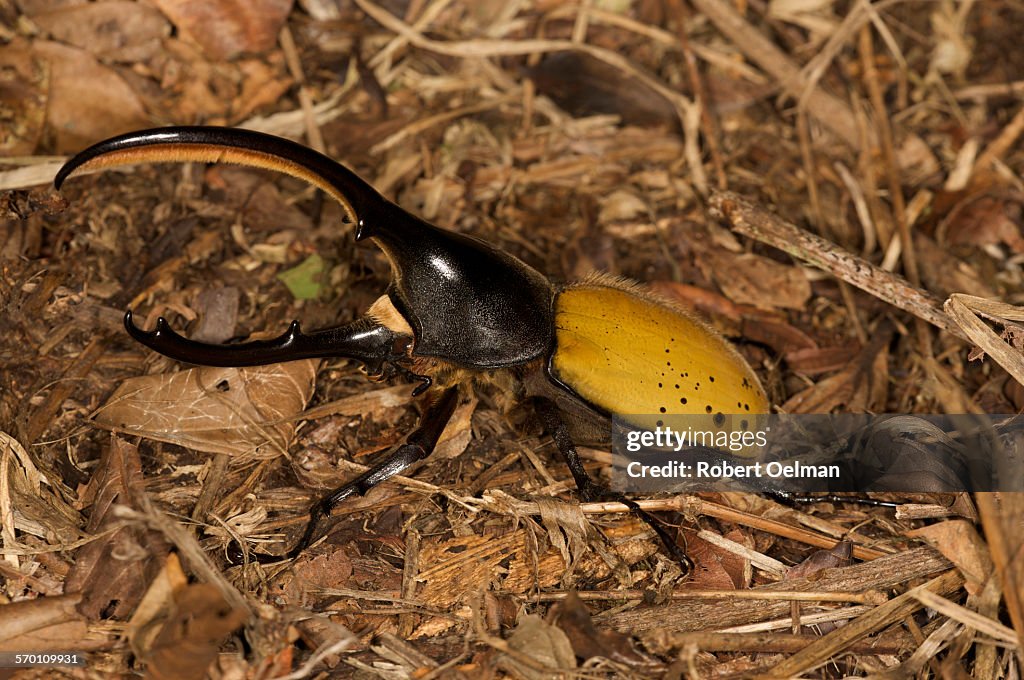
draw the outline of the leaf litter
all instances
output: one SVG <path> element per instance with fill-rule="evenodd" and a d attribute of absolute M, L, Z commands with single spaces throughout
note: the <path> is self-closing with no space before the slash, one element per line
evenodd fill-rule
<path fill-rule="evenodd" d="M 129 306 L 201 337 L 225 341 L 281 331 L 293 317 L 312 329 L 352 318 L 384 290 L 388 268 L 381 254 L 355 246 L 336 208 L 293 180 L 232 168 L 133 168 L 70 183 L 61 202 L 43 189 L 64 155 L 124 130 L 171 123 L 241 125 L 306 140 L 353 167 L 400 204 L 444 226 L 485 238 L 562 281 L 599 269 L 632 278 L 703 312 L 741 347 L 779 405 L 791 412 L 1014 413 L 1024 406 L 1020 347 L 1022 146 L 1020 8 L 1012 3 L 724 3 L 719 0 L 562 3 L 372 2 L 20 2 L 0 4 L 0 493 L 0 650 L 51 651 L 72 640 L 96 673 L 148 672 L 152 677 L 313 677 L 320 671 L 393 677 L 551 677 L 555 674 L 646 677 L 1013 676 L 1021 671 L 1021 499 L 1014 494 L 907 498 L 895 511 L 824 500 L 798 509 L 732 494 L 643 500 L 684 538 L 699 569 L 685 582 L 645 528 L 615 503 L 578 504 L 567 472 L 523 414 L 486 389 L 461 406 L 436 456 L 360 501 L 338 509 L 332 536 L 290 568 L 227 568 L 222 550 L 239 538 L 290 545 L 312 498 L 360 470 L 415 426 L 410 386 L 373 387 L 347 362 L 299 362 L 262 369 L 190 369 L 153 356 L 125 338 L 118 317 Z M 584 451 L 596 471 L 608 456 Z"/>

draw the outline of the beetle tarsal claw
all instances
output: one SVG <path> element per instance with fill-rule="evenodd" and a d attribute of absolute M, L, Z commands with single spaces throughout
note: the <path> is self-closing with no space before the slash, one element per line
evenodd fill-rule
<path fill-rule="evenodd" d="M 421 384 L 416 387 L 412 392 L 412 396 L 416 397 L 425 392 L 434 383 L 430 376 L 411 374 L 413 378 L 420 380 Z"/>

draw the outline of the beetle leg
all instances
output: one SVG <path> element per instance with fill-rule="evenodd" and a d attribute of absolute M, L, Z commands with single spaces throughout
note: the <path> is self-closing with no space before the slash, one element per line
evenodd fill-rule
<path fill-rule="evenodd" d="M 294 559 L 312 544 L 317 527 L 322 519 L 329 516 L 332 510 L 340 503 L 356 494 L 365 495 L 371 488 L 406 469 L 416 462 L 428 457 L 433 451 L 458 402 L 458 389 L 452 386 L 428 400 L 418 426 L 388 458 L 335 490 L 312 505 L 310 509 L 310 518 L 301 538 L 288 553 L 288 558 Z"/>
<path fill-rule="evenodd" d="M 132 337 L 150 348 L 175 360 L 199 365 L 232 367 L 262 365 L 299 359 L 336 357 L 356 359 L 366 365 L 369 373 L 378 372 L 391 357 L 397 336 L 393 331 L 366 317 L 341 326 L 319 330 L 309 334 L 302 334 L 298 321 L 293 321 L 288 330 L 277 338 L 229 345 L 217 345 L 190 340 L 173 331 L 164 318 L 159 317 L 155 331 L 145 331 L 134 324 L 132 312 L 128 310 L 124 318 L 125 328 Z"/>
<path fill-rule="evenodd" d="M 552 437 L 566 462 L 575 480 L 579 494 L 585 502 L 608 500 L 619 502 L 625 505 L 638 517 L 648 524 L 657 535 L 671 557 L 676 560 L 685 575 L 693 569 L 693 562 L 660 523 L 635 502 L 627 498 L 621 493 L 609 489 L 599 484 L 586 472 L 567 427 L 564 422 L 556 405 L 547 399 L 539 398 L 535 400 L 535 408 L 545 428 Z"/>

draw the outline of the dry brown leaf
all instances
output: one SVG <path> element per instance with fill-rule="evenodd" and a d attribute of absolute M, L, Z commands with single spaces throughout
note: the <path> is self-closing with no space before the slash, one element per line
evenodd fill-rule
<path fill-rule="evenodd" d="M 247 615 L 243 609 L 232 609 L 216 586 L 206 583 L 197 583 L 178 588 L 173 592 L 171 605 L 166 618 L 159 623 L 159 630 L 148 647 L 139 649 L 139 657 L 147 666 L 147 677 L 156 680 L 201 680 L 207 677 L 207 669 L 215 658 L 224 639 L 233 631 L 243 624 Z"/>
<path fill-rule="evenodd" d="M 276 42 L 278 34 L 292 6 L 292 0 L 154 0 L 154 4 L 175 24 L 181 35 L 186 36 L 200 46 L 212 60 L 227 60 L 244 53 L 260 53 L 272 48 Z"/>
<path fill-rule="evenodd" d="M 721 590 L 732 590 L 737 588 L 737 584 L 733 577 L 732 573 L 742 573 L 744 558 L 731 552 L 725 550 L 697 536 L 687 535 L 687 553 L 693 561 L 695 566 L 691 580 L 687 581 L 683 588 Z"/>
<path fill-rule="evenodd" d="M 163 568 L 156 574 L 135 610 L 125 629 L 125 634 L 134 654 L 138 656 L 151 646 L 153 639 L 159 632 L 161 624 L 170 609 L 173 592 L 187 586 L 188 579 L 181 567 L 180 561 L 176 553 L 170 553 L 163 564 Z"/>
<path fill-rule="evenodd" d="M 75 563 L 65 579 L 65 592 L 82 592 L 82 601 L 79 608 L 82 613 L 95 620 L 112 618 L 124 620 L 133 612 L 160 566 L 156 558 L 168 553 L 169 545 L 160 533 L 132 527 L 121 527 L 114 532 L 85 545 L 77 552 Z M 143 492 L 143 480 L 137 447 L 113 435 L 110 444 L 104 451 L 97 469 L 83 495 L 83 503 L 92 503 L 86 530 L 95 534 L 116 521 L 110 514 L 111 507 L 116 503 L 134 508 L 136 495 Z"/>
<path fill-rule="evenodd" d="M 303 413 L 303 419 L 314 420 L 336 414 L 351 416 L 359 416 L 383 423 L 394 423 L 404 412 L 404 407 L 412 402 L 412 388 L 408 385 L 397 385 L 360 393 L 315 407 Z"/>
<path fill-rule="evenodd" d="M 786 363 L 793 371 L 811 376 L 834 371 L 842 369 L 860 349 L 856 344 L 843 346 L 819 348 L 815 347 L 787 352 L 785 356 Z"/>
<path fill-rule="evenodd" d="M 654 659 L 650 658 L 637 650 L 628 636 L 613 630 L 599 630 L 595 625 L 588 610 L 578 595 L 571 591 L 564 600 L 551 608 L 550 616 L 555 624 L 565 632 L 577 657 L 585 660 L 594 657 L 603 657 L 633 667 L 643 667 L 659 663 Z"/>
<path fill-rule="evenodd" d="M 170 34 L 171 26 L 156 9 L 144 3 L 125 0 L 106 0 L 108 1 L 68 6 L 37 14 L 31 20 L 56 40 L 88 51 L 104 61 L 134 62 L 147 60 L 161 49 L 161 40 Z"/>
<path fill-rule="evenodd" d="M 972 523 L 962 519 L 954 519 L 923 527 L 907 532 L 907 536 L 921 538 L 936 548 L 959 569 L 965 578 L 968 592 L 979 594 L 992 573 L 993 566 L 986 543 Z"/>
<path fill-rule="evenodd" d="M 209 61 L 196 45 L 174 36 L 163 40 L 163 51 L 158 60 L 154 60 L 154 66 L 160 78 L 161 88 L 153 93 L 141 92 L 150 110 L 164 111 L 167 117 L 176 121 L 189 123 L 200 122 L 226 124 L 238 75 L 237 69 L 233 63 Z"/>
<path fill-rule="evenodd" d="M 199 322 L 190 337 L 194 341 L 216 344 L 222 344 L 236 335 L 235 327 L 238 319 L 239 293 L 238 289 L 232 286 L 226 287 L 207 288 L 201 291 L 197 297 L 195 308 Z"/>
<path fill-rule="evenodd" d="M 952 245 L 963 244 L 982 246 L 1004 243 L 1015 253 L 1024 252 L 1024 240 L 1021 233 L 1021 208 L 1019 203 L 996 197 L 982 197 L 963 206 L 946 226 L 945 233 L 945 241 Z"/>
<path fill-rule="evenodd" d="M 753 254 L 735 254 L 722 251 L 707 251 L 703 257 L 710 269 L 710 273 L 725 295 L 734 302 L 751 304 L 761 308 L 786 308 L 803 310 L 811 294 L 810 285 L 806 277 L 798 267 L 781 264 L 773 260 Z"/>
<path fill-rule="evenodd" d="M 87 145 L 113 135 L 147 126 L 149 119 L 136 93 L 116 72 L 100 63 L 87 51 L 55 42 L 35 40 L 32 44 L 32 56 L 48 63 L 51 75 L 47 116 L 48 132 L 54 136 L 53 149 L 59 153 L 75 152 Z"/>
<path fill-rule="evenodd" d="M 0 430 L 0 540 L 4 546 L 16 549 L 26 547 L 19 544 L 14 532 L 19 530 L 41 536 L 56 537 L 57 541 L 71 543 L 82 538 L 79 513 L 64 501 L 51 483 L 47 482 L 45 474 L 34 463 L 32 457 L 19 441 Z"/>
<path fill-rule="evenodd" d="M 278 102 L 293 84 L 293 80 L 282 72 L 282 66 L 271 55 L 270 64 L 264 59 L 244 59 L 238 65 L 243 78 L 240 91 L 231 104 L 231 116 L 234 121 L 246 120 L 258 110 Z"/>
<path fill-rule="evenodd" d="M 432 456 L 433 460 L 448 460 L 456 458 L 464 452 L 472 439 L 471 420 L 478 402 L 474 397 L 468 402 L 457 407 L 452 417 L 443 430 Z"/>
<path fill-rule="evenodd" d="M 295 430 L 294 422 L 278 422 L 300 414 L 313 393 L 317 360 L 303 360 L 260 367 L 236 368 L 201 367 L 173 373 L 132 378 L 122 383 L 95 419 L 97 425 L 116 431 L 130 433 L 211 453 L 223 453 L 234 456 L 273 457 L 286 450 Z"/>
<path fill-rule="evenodd" d="M 24 41 L 17 40 L 0 50 L 0 156 L 30 155 L 34 152 L 40 140 L 46 119 L 46 110 L 50 87 L 50 72 L 47 62 L 32 56 Z"/>
<path fill-rule="evenodd" d="M 781 406 L 783 413 L 829 413 L 841 406 L 850 411 L 859 412 L 877 410 L 884 404 L 888 388 L 888 349 L 881 343 L 874 343 L 866 348 L 841 371 L 822 380 L 794 395 Z"/>
<path fill-rule="evenodd" d="M 853 563 L 852 556 L 852 542 L 848 540 L 839 541 L 831 550 L 817 550 L 801 562 L 790 569 L 783 580 L 792 580 L 812 577 L 825 569 L 849 566 Z"/>
<path fill-rule="evenodd" d="M 783 319 L 776 318 L 774 314 L 762 311 L 744 315 L 741 329 L 743 337 L 755 342 L 766 344 L 778 354 L 785 354 L 788 361 L 793 353 L 803 351 L 813 352 L 818 350 L 817 343 L 808 335 Z"/>
<path fill-rule="evenodd" d="M 977 270 L 962 259 L 957 257 L 925 235 L 915 232 L 914 237 L 915 250 L 918 258 L 923 282 L 928 289 L 940 295 L 948 295 L 954 292 L 967 293 L 981 297 L 992 298 L 997 297 L 996 292 L 984 280 Z"/>
<path fill-rule="evenodd" d="M 567 636 L 561 629 L 545 622 L 540 616 L 530 614 L 521 617 L 517 626 L 507 641 L 510 649 L 528 657 L 537 664 L 550 670 L 541 670 L 531 665 L 527 665 L 515 656 L 505 655 L 499 659 L 499 666 L 515 676 L 531 680 L 540 680 L 550 678 L 554 669 L 571 669 L 576 667 L 575 653 Z"/>
<path fill-rule="evenodd" d="M 570 588 L 576 579 L 574 566 L 588 551 L 588 535 L 592 530 L 578 503 L 570 503 L 551 498 L 539 498 L 537 501 L 542 521 L 552 545 L 559 551 L 566 566 L 562 583 L 563 587 Z"/>
<path fill-rule="evenodd" d="M 229 165 L 212 165 L 204 172 L 204 180 L 209 186 L 222 192 L 224 205 L 241 211 L 240 219 L 245 225 L 246 232 L 254 241 L 285 230 L 307 231 L 312 228 L 310 217 L 300 209 L 271 182 L 265 172 Z"/>
<path fill-rule="evenodd" d="M 311 599 L 320 596 L 319 591 L 325 588 L 344 588 L 349 586 L 349 580 L 353 573 L 353 563 L 343 547 L 328 553 L 297 561 L 293 569 L 280 573 L 273 586 L 281 602 L 298 607 L 308 606 Z"/>
<path fill-rule="evenodd" d="M 710 317 L 723 317 L 735 322 L 740 322 L 744 315 L 745 311 L 750 309 L 739 306 L 720 294 L 700 287 L 669 281 L 661 280 L 650 283 L 650 287 L 653 292 L 664 297 L 688 310 L 695 309 Z"/>

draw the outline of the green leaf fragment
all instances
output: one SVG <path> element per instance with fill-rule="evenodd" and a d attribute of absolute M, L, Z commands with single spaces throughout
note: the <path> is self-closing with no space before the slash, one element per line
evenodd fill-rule
<path fill-rule="evenodd" d="M 287 286 L 295 299 L 304 300 L 318 299 L 320 293 L 322 276 L 325 269 L 325 264 L 323 259 L 319 254 L 315 253 L 308 257 L 301 263 L 278 274 L 277 278 Z"/>

